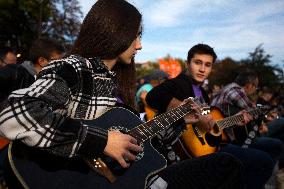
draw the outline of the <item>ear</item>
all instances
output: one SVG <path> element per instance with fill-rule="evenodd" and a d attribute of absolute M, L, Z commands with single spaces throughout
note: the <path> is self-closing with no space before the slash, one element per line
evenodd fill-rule
<path fill-rule="evenodd" d="M 37 59 L 37 63 L 42 67 L 44 64 L 44 62 L 46 59 L 42 57 L 40 57 Z"/>
<path fill-rule="evenodd" d="M 45 63 L 48 62 L 48 60 L 47 59 L 43 57 L 39 57 L 37 61 L 38 64 L 42 67 L 43 67 L 47 64 Z"/>
<path fill-rule="evenodd" d="M 188 68 L 190 67 L 190 61 L 189 63 L 186 59 L 185 63 L 185 67 Z"/>
<path fill-rule="evenodd" d="M 250 83 L 248 83 L 243 86 L 245 92 L 248 93 L 252 86 L 252 84 Z"/>

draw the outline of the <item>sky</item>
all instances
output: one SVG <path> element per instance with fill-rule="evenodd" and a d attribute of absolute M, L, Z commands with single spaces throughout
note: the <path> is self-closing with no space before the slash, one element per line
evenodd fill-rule
<path fill-rule="evenodd" d="M 188 50 L 194 45 L 200 43 L 204 43 L 213 47 L 219 59 L 230 57 L 237 61 L 249 57 L 249 52 L 253 52 L 257 46 L 261 44 L 267 54 L 272 54 L 271 63 L 284 69 L 284 0 L 194 0 L 129 0 L 129 2 L 136 6 L 143 16 L 143 21 L 142 50 L 135 56 L 136 62 L 142 63 L 148 61 L 155 61 L 168 55 L 177 58 L 186 59 Z M 85 16 L 96 0 L 79 0 L 84 16 Z"/>

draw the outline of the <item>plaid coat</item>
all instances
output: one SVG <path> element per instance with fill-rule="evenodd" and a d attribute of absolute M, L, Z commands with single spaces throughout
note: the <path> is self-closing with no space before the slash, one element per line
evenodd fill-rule
<path fill-rule="evenodd" d="M 12 92 L 8 99 L 3 106 L 0 113 L 0 134 L 11 140 L 20 140 L 30 146 L 39 147 L 47 150 L 57 155 L 71 157 L 81 155 L 88 157 L 93 157 L 102 152 L 105 147 L 107 140 L 107 131 L 100 128 L 90 127 L 81 123 L 79 119 L 95 119 L 105 112 L 108 108 L 113 107 L 117 101 L 116 96 L 116 92 L 117 86 L 114 72 L 108 70 L 106 66 L 99 59 L 93 58 L 87 59 L 76 55 L 72 55 L 66 58 L 52 62 L 40 72 L 37 80 L 29 87 Z"/>

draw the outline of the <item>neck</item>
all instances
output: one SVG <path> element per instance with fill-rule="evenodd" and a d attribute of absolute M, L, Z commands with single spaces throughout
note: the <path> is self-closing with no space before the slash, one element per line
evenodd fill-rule
<path fill-rule="evenodd" d="M 35 63 L 34 68 L 37 76 L 39 73 L 42 69 L 41 65 L 37 64 L 36 65 Z"/>
<path fill-rule="evenodd" d="M 192 82 L 192 84 L 199 86 L 200 86 L 203 84 L 193 79 L 189 71 L 188 70 L 184 73 L 188 76 L 189 76 Z"/>
<path fill-rule="evenodd" d="M 113 70 L 112 69 L 116 63 L 117 61 L 117 59 L 114 59 L 110 60 L 102 60 L 103 63 L 107 66 L 109 70 Z"/>

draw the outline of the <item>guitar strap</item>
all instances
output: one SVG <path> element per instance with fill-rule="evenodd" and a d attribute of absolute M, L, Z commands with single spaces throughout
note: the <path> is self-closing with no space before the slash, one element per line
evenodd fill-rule
<path fill-rule="evenodd" d="M 242 146 L 242 148 L 247 148 L 253 143 L 257 136 L 258 130 L 259 132 L 259 127 L 255 121 L 250 122 L 252 123 L 248 123 L 254 126 L 252 128 L 250 131 L 248 131 L 246 126 L 245 126 L 247 134 L 247 137 L 244 142 Z"/>
<path fill-rule="evenodd" d="M 259 128 L 257 121 L 253 121 L 255 120 L 252 121 L 246 125 L 244 127 L 246 135 L 246 136 L 242 144 L 241 145 L 242 148 L 247 148 L 253 143 L 256 138 L 258 134 Z M 239 110 L 239 109 L 229 105 L 227 110 L 229 115 L 229 116 L 236 114 Z M 235 132 L 234 134 L 233 129 L 227 129 L 227 133 L 230 138 L 236 139 Z"/>

